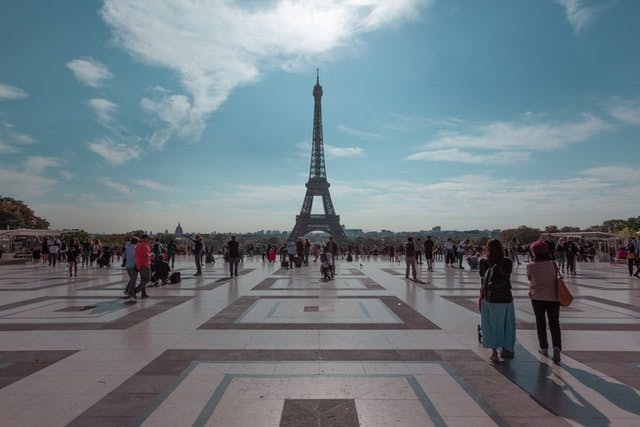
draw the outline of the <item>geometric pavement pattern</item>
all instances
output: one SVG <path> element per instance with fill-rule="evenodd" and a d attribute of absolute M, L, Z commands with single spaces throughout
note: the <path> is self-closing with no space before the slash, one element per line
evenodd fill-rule
<path fill-rule="evenodd" d="M 418 281 L 404 279 L 404 265 L 384 258 L 337 262 L 336 279 L 322 282 L 318 264 L 291 270 L 250 257 L 241 266 L 238 277 L 229 278 L 224 262 L 204 266 L 203 275 L 195 278 L 192 258 L 178 257 L 176 266 L 183 276 L 183 283 L 148 289 L 149 298 L 132 304 L 121 299 L 127 276 L 116 264 L 109 269 L 79 268 L 77 278 L 67 278 L 64 264 L 53 268 L 42 264 L 0 265 L 0 410 L 3 426 L 343 426 L 571 426 L 640 426 L 640 280 L 627 277 L 626 267 L 595 263 L 578 264 L 578 276 L 564 278 L 575 297 L 573 305 L 560 311 L 564 355 L 559 366 L 538 354 L 534 319 L 529 301 L 525 265 L 514 266 L 513 277 L 517 324 L 515 359 L 492 365 L 477 339 L 479 277 L 477 271 L 452 269 L 436 261 L 434 273 L 419 265 Z"/>

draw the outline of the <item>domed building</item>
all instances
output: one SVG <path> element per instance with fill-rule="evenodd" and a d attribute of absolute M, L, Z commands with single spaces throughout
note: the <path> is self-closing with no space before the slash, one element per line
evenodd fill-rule
<path fill-rule="evenodd" d="M 179 237 L 183 235 L 183 230 L 179 222 L 175 230 L 175 233 L 176 237 Z"/>

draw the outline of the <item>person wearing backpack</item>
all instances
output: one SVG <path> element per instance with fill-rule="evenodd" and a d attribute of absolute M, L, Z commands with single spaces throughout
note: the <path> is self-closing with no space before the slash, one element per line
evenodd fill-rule
<path fill-rule="evenodd" d="M 534 262 L 527 264 L 527 276 L 530 282 L 530 289 L 529 294 L 536 320 L 536 326 L 539 344 L 539 353 L 547 357 L 549 347 L 546 328 L 547 317 L 551 334 L 553 349 L 553 361 L 559 364 L 561 349 L 561 335 L 559 321 L 560 304 L 557 297 L 556 278 L 558 274 L 558 266 L 550 259 L 546 243 L 542 241 L 536 241 L 531 244 L 530 249 L 534 256 Z"/>
<path fill-rule="evenodd" d="M 479 263 L 479 273 L 482 279 L 481 298 L 480 308 L 481 314 L 482 344 L 484 348 L 492 348 L 492 353 L 490 357 L 491 362 L 499 362 L 497 348 L 501 349 L 500 356 L 504 359 L 510 359 L 514 357 L 515 337 L 516 331 L 515 312 L 511 287 L 510 275 L 513 268 L 513 263 L 509 258 L 505 258 L 505 249 L 498 239 L 492 239 L 487 242 L 486 251 L 486 258 L 482 258 Z"/>

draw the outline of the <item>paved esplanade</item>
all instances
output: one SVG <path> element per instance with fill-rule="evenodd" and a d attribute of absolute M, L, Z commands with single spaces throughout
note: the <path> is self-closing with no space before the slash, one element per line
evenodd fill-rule
<path fill-rule="evenodd" d="M 176 264 L 184 279 L 182 284 L 149 289 L 150 298 L 130 304 L 120 299 L 127 275 L 118 267 L 107 269 L 80 269 L 77 278 L 67 279 L 63 265 L 54 269 L 44 265 L 3 266 L 0 275 L 0 414 L 2 426 L 238 426 L 447 426 L 534 425 L 639 426 L 640 414 L 640 281 L 625 275 L 626 267 L 610 267 L 605 264 L 578 264 L 579 277 L 567 280 L 576 297 L 573 307 L 561 311 L 564 351 L 560 367 L 538 355 L 534 319 L 528 300 L 524 265 L 517 267 L 514 278 L 518 324 L 516 359 L 492 366 L 476 338 L 478 273 L 445 268 L 438 262 L 434 272 L 419 271 L 420 283 L 403 279 L 404 265 L 385 260 L 352 262 L 338 261 L 336 281 L 322 283 L 318 264 L 289 271 L 256 259 L 244 261 L 239 277 L 230 280 L 221 259 L 196 278 L 191 260 L 183 258 Z"/>

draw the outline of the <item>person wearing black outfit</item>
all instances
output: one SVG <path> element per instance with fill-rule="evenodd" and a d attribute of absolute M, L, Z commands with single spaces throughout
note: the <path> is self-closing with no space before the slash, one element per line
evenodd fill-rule
<path fill-rule="evenodd" d="M 413 241 L 413 237 L 409 236 L 405 245 L 405 261 L 406 263 L 405 278 L 409 278 L 409 273 L 411 268 L 411 273 L 414 280 L 418 279 L 417 278 L 416 267 L 415 246 Z"/>
<path fill-rule="evenodd" d="M 433 255 L 434 243 L 432 240 L 431 236 L 427 236 L 427 238 L 424 243 L 424 257 L 427 263 L 428 269 L 428 271 L 433 271 Z"/>
<path fill-rule="evenodd" d="M 240 258 L 240 251 L 239 244 L 237 241 L 235 236 L 232 236 L 230 240 L 227 245 L 228 249 L 228 253 L 230 268 L 230 277 L 239 276 L 237 271 Z"/>
<path fill-rule="evenodd" d="M 192 241 L 194 242 L 193 253 L 196 267 L 197 271 L 193 276 L 202 276 L 202 271 L 201 267 L 202 263 L 202 254 L 204 247 L 201 235 L 197 235 L 194 241 L 193 238 Z"/>

